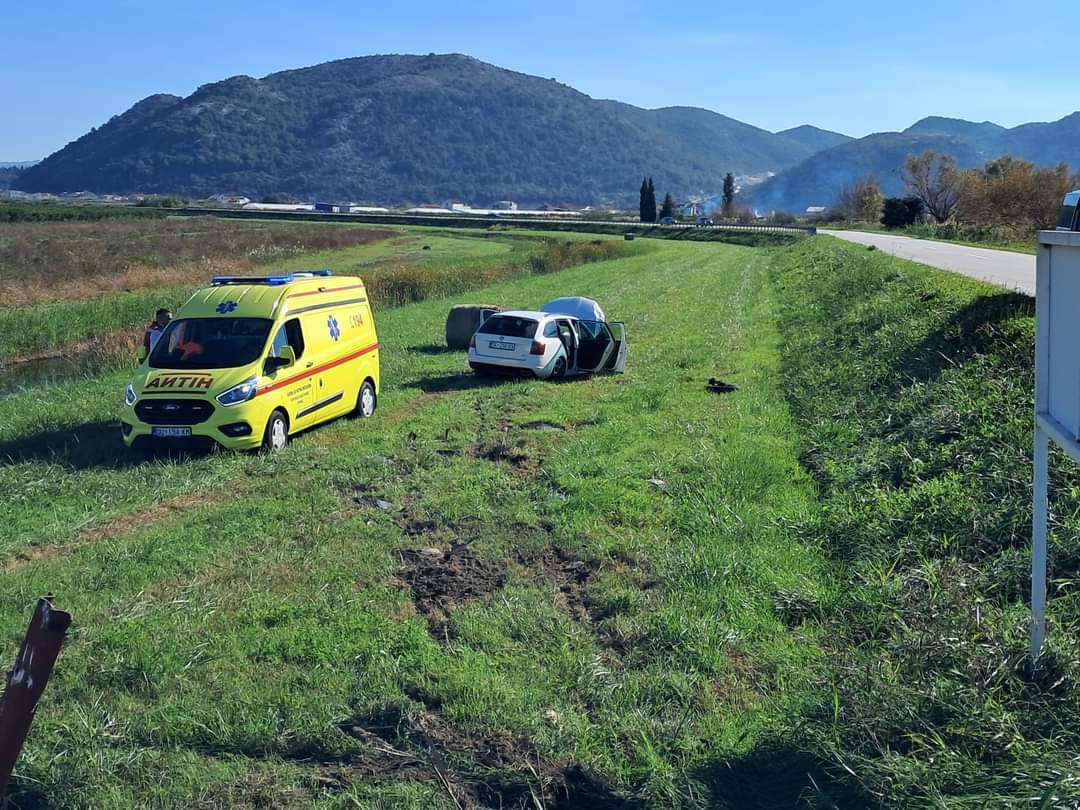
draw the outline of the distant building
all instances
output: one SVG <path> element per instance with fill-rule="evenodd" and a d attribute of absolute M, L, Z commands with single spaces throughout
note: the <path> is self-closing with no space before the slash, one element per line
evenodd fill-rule
<path fill-rule="evenodd" d="M 703 207 L 701 201 L 697 200 L 692 200 L 676 204 L 676 209 L 679 215 L 690 217 L 697 217 L 703 213 Z"/>
<path fill-rule="evenodd" d="M 416 214 L 443 214 L 450 213 L 450 210 L 444 207 L 438 205 L 427 203 L 429 204 L 422 204 L 419 206 L 405 209 L 405 213 Z"/>
<path fill-rule="evenodd" d="M 811 206 L 806 208 L 805 213 L 809 215 L 819 215 L 824 213 L 827 211 L 827 207 L 823 206 Z"/>
<path fill-rule="evenodd" d="M 309 211 L 313 210 L 314 206 L 310 204 L 302 204 L 298 203 L 294 204 L 286 203 L 269 203 L 249 202 L 241 207 L 245 210 L 284 211 Z"/>
<path fill-rule="evenodd" d="M 253 201 L 246 196 L 234 194 L 216 194 L 207 198 L 211 201 L 221 205 L 240 206 L 244 206 Z"/>
<path fill-rule="evenodd" d="M 517 211 L 518 207 L 516 202 L 507 200 L 503 200 L 497 202 L 492 205 L 492 210 L 502 210 Z"/>

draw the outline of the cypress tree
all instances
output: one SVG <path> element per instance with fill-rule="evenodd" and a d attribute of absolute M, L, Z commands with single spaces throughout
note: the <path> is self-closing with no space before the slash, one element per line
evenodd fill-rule
<path fill-rule="evenodd" d="M 731 173 L 727 173 L 724 179 L 723 184 L 722 213 L 725 218 L 731 218 L 734 214 L 735 182 L 733 175 Z"/>
<path fill-rule="evenodd" d="M 673 199 L 669 193 L 665 195 L 660 215 L 661 218 L 668 217 L 675 217 L 675 207 Z"/>
<path fill-rule="evenodd" d="M 657 212 L 655 188 L 652 178 L 650 176 L 648 179 L 646 194 L 646 204 L 643 219 L 644 222 L 656 222 L 657 218 Z"/>
<path fill-rule="evenodd" d="M 643 177 L 639 197 L 639 221 L 644 222 L 650 221 L 647 218 L 648 183 L 647 179 Z"/>

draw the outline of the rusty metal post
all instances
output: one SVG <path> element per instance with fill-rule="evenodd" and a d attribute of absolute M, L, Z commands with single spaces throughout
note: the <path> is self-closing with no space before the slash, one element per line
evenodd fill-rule
<path fill-rule="evenodd" d="M 47 595 L 39 600 L 25 637 L 8 678 L 3 696 L 0 700 L 0 802 L 4 797 L 12 773 L 25 739 L 29 732 L 37 703 L 45 689 L 72 618 L 70 614 L 53 608 L 51 603 L 52 595 Z"/>

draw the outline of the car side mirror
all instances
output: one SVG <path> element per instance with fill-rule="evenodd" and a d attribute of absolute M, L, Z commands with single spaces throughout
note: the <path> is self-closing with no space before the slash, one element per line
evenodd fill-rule
<path fill-rule="evenodd" d="M 267 372 L 271 373 L 280 369 L 287 368 L 295 364 L 296 358 L 294 349 L 290 346 L 285 346 L 280 351 L 278 356 L 267 358 L 266 364 Z"/>

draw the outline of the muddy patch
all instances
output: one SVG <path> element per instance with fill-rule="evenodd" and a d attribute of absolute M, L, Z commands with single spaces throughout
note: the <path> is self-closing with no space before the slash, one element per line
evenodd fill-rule
<path fill-rule="evenodd" d="M 453 610 L 482 600 L 506 585 L 513 569 L 523 569 L 526 581 L 553 583 L 561 606 L 577 621 L 591 624 L 593 607 L 588 594 L 589 581 L 600 567 L 597 562 L 583 559 L 571 551 L 557 547 L 548 547 L 523 551 L 511 562 L 491 561 L 477 556 L 469 542 L 460 542 L 446 549 L 434 545 L 400 551 L 401 565 L 398 577 L 408 589 L 417 612 L 426 618 L 432 635 L 440 641 L 449 640 L 453 635 L 450 617 Z M 428 541 L 439 538 L 439 528 L 434 522 L 415 526 L 417 534 Z"/>
<path fill-rule="evenodd" d="M 514 474 L 528 478 L 533 478 L 540 474 L 540 462 L 529 455 L 527 446 L 520 442 L 512 443 L 500 441 L 478 443 L 469 448 L 468 455 L 476 459 L 487 461 L 492 463 L 508 465 Z"/>
<path fill-rule="evenodd" d="M 589 581 L 599 568 L 598 562 L 584 560 L 574 553 L 560 547 L 548 547 L 531 554 L 527 552 L 519 555 L 518 563 L 525 568 L 531 580 L 545 580 L 553 582 L 557 589 L 560 599 L 571 616 L 579 622 L 592 623 L 592 603 L 589 598 L 587 590 Z"/>
<path fill-rule="evenodd" d="M 557 764 L 546 759 L 527 735 L 498 729 L 477 734 L 451 724 L 438 714 L 429 710 L 413 711 L 410 707 L 390 705 L 359 714 L 338 725 L 343 732 L 364 744 L 365 751 L 352 766 L 357 775 L 376 781 L 411 780 L 437 785 L 449 794 L 459 808 L 591 808 L 609 810 L 636 808 L 636 804 L 620 798 L 605 781 L 576 765 Z"/>
<path fill-rule="evenodd" d="M 401 560 L 400 578 L 409 589 L 417 611 L 427 619 L 431 633 L 437 638 L 447 637 L 450 612 L 454 607 L 468 605 L 484 598 L 505 585 L 508 577 L 505 568 L 496 563 L 479 558 L 468 544 L 460 544 L 445 551 L 437 547 L 404 550 L 400 552 Z"/>

